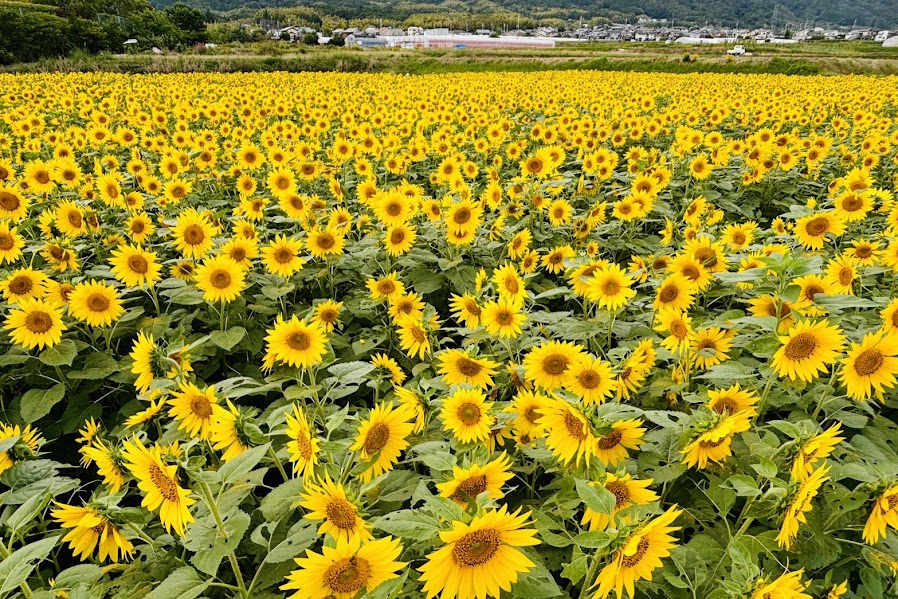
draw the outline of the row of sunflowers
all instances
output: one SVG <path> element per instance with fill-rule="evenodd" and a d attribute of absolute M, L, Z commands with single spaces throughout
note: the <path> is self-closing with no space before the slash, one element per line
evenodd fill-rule
<path fill-rule="evenodd" d="M 155 75 L 69 74 L 0 76 L 0 598 L 386 598 L 589 597 L 737 598 L 884 597 L 898 595 L 898 201 L 898 82 L 897 78 L 554 73 L 423 76 L 309 74 Z"/>

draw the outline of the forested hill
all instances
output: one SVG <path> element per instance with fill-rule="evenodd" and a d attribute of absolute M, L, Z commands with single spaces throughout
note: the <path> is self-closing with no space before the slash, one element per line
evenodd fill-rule
<path fill-rule="evenodd" d="M 672 20 L 678 23 L 759 26 L 771 25 L 778 26 L 808 22 L 818 25 L 851 25 L 887 28 L 898 26 L 898 14 L 894 0 L 493 0 L 395 1 L 377 0 L 195 0 L 186 0 L 191 5 L 218 12 L 234 11 L 238 14 L 248 14 L 262 8 L 303 7 L 311 18 L 329 16 L 347 19 L 380 19 L 395 24 L 418 24 L 411 21 L 424 21 L 427 25 L 441 17 L 454 18 L 466 14 L 473 24 L 479 19 L 495 23 L 499 18 L 515 26 L 521 18 L 531 24 L 541 24 L 550 19 L 570 20 L 603 18 L 615 21 L 632 20 L 640 16 Z M 158 6 L 163 7 L 174 0 L 153 0 Z"/>

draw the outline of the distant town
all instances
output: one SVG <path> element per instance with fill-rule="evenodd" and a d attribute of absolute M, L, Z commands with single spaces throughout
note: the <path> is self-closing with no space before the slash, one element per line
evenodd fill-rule
<path fill-rule="evenodd" d="M 447 28 L 432 28 L 410 27 L 406 29 L 391 27 L 378 27 L 335 29 L 327 35 L 308 27 L 272 23 L 262 23 L 266 33 L 274 40 L 309 43 L 310 36 L 317 36 L 317 43 L 369 49 L 382 48 L 421 49 L 432 48 L 551 48 L 564 43 L 593 42 L 646 42 L 696 44 L 722 44 L 744 41 L 756 43 L 790 44 L 814 40 L 838 41 L 865 40 L 880 42 L 885 46 L 898 47 L 898 32 L 865 28 L 836 28 L 808 27 L 793 31 L 786 29 L 753 29 L 704 26 L 700 27 L 676 26 L 657 19 L 641 19 L 635 23 L 588 26 L 583 25 L 563 30 L 553 27 L 539 27 L 532 29 L 510 29 L 498 31 L 483 28 L 470 31 L 451 30 Z"/>

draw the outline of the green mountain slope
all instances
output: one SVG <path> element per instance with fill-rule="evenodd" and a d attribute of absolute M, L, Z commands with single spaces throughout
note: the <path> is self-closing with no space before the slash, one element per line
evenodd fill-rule
<path fill-rule="evenodd" d="M 639 16 L 672 19 L 679 23 L 742 25 L 746 26 L 779 25 L 809 21 L 816 25 L 854 25 L 881 28 L 898 27 L 898 15 L 894 0 L 579 0 L 445 0 L 441 1 L 327 0 L 185 0 L 188 4 L 218 12 L 239 11 L 244 14 L 262 8 L 304 7 L 318 14 L 350 19 L 378 19 L 398 23 L 426 15 L 430 16 L 466 14 L 475 23 L 479 17 L 503 15 L 513 23 L 517 17 L 539 21 L 549 19 L 572 19 L 602 17 L 614 20 L 632 19 Z M 154 0 L 155 5 L 164 7 L 175 0 Z"/>

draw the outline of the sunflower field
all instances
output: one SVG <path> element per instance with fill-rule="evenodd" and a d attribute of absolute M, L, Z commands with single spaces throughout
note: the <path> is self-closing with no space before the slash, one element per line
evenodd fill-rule
<path fill-rule="evenodd" d="M 409 76 L 324 74 L 0 75 L 0 599 L 216 598 L 725 598 L 898 597 L 898 122 L 898 78 L 552 72 Z"/>

